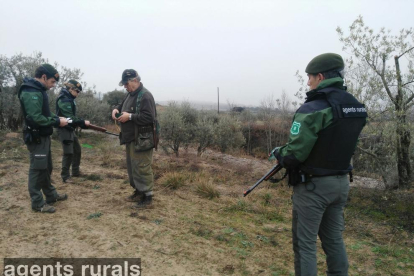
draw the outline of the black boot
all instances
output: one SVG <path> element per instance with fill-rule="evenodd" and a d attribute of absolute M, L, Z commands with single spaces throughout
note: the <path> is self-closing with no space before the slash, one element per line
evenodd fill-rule
<path fill-rule="evenodd" d="M 139 202 L 143 200 L 144 195 L 137 190 L 135 190 L 134 193 L 126 198 L 125 199 L 126 201 L 131 202 Z"/>
<path fill-rule="evenodd" d="M 146 208 L 150 208 L 152 205 L 152 198 L 153 196 L 152 195 L 146 196 L 148 195 L 144 195 L 143 200 L 137 203 L 138 204 L 133 207 L 139 209 Z"/>

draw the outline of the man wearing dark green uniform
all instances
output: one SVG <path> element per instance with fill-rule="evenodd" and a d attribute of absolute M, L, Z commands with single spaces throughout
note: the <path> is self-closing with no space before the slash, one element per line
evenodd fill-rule
<path fill-rule="evenodd" d="M 55 208 L 49 205 L 57 201 L 66 200 L 67 194 L 59 195 L 55 188 L 51 183 L 52 163 L 51 152 L 50 148 L 51 144 L 50 136 L 53 132 L 53 126 L 58 127 L 65 127 L 68 123 L 66 118 L 56 116 L 50 111 L 48 97 L 46 91 L 54 86 L 59 79 L 59 75 L 56 69 L 49 64 L 43 64 L 35 70 L 35 78 L 25 78 L 23 83 L 20 88 L 18 96 L 20 101 L 25 120 L 24 135 L 24 140 L 30 153 L 30 162 L 28 186 L 32 204 L 32 210 L 44 213 L 51 213 L 55 212 Z M 44 201 L 43 194 L 46 196 L 46 202 Z"/>
<path fill-rule="evenodd" d="M 293 215 L 292 222 L 293 248 L 295 256 L 295 275 L 317 276 L 316 240 L 319 235 L 326 256 L 327 266 L 327 275 L 348 275 L 348 261 L 342 234 L 344 227 L 344 220 L 343 211 L 349 191 L 349 184 L 348 175 L 352 169 L 350 162 L 357 143 L 357 139 L 365 124 L 367 115 L 364 105 L 359 102 L 345 89 L 343 78 L 344 63 L 341 56 L 333 53 L 327 53 L 318 56 L 311 60 L 306 69 L 310 89 L 305 102 L 295 113 L 288 143 L 284 146 L 273 150 L 272 153 L 283 167 L 289 170 L 289 184 L 293 186 Z"/>
<path fill-rule="evenodd" d="M 144 87 L 138 74 L 134 69 L 127 69 L 123 71 L 121 82 L 118 84 L 125 87 L 128 93 L 123 102 L 116 108 L 112 112 L 112 118 L 121 123 L 121 144 L 126 144 L 126 153 L 128 174 L 131 187 L 134 188 L 134 193 L 126 199 L 132 202 L 137 202 L 136 208 L 144 208 L 152 205 L 154 179 L 153 178 L 152 164 L 153 156 L 153 148 L 156 147 L 156 108 L 154 99 L 151 93 Z"/>
<path fill-rule="evenodd" d="M 59 138 L 62 144 L 63 150 L 62 165 L 61 176 L 64 183 L 72 183 L 70 172 L 70 168 L 72 165 L 72 176 L 76 177 L 80 176 L 81 147 L 77 136 L 74 131 L 76 127 L 86 128 L 91 123 L 87 120 L 84 120 L 76 116 L 77 106 L 75 100 L 76 98 L 82 90 L 81 84 L 75 80 L 69 80 L 61 90 L 56 102 L 56 115 L 69 118 L 73 121 L 63 128 L 59 128 L 58 131 Z"/>

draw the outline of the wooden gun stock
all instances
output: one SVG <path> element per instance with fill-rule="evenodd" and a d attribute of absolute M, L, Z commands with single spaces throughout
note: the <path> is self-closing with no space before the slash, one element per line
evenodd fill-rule
<path fill-rule="evenodd" d="M 92 124 L 90 124 L 87 126 L 90 130 L 91 129 L 102 132 L 106 132 L 108 130 L 102 127 L 97 126 Z"/>
<path fill-rule="evenodd" d="M 107 131 L 107 129 L 102 127 L 91 124 L 90 124 L 86 127 L 89 129 L 95 130 L 97 131 L 104 132 L 104 133 L 116 136 L 119 136 L 119 134 L 114 133 Z"/>

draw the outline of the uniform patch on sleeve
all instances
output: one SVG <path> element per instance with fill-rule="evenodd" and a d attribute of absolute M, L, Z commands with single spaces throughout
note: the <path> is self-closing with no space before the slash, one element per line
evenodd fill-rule
<path fill-rule="evenodd" d="M 290 131 L 292 135 L 295 135 L 299 134 L 301 125 L 302 124 L 295 121 L 293 123 Z"/>

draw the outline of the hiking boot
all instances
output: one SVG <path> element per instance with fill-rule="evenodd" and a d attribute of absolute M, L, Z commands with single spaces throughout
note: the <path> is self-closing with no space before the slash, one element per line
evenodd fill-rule
<path fill-rule="evenodd" d="M 68 184 L 72 184 L 75 182 L 70 178 L 66 179 L 63 179 L 63 182 Z"/>
<path fill-rule="evenodd" d="M 133 207 L 133 208 L 140 209 L 147 208 L 151 208 L 152 206 L 152 197 L 154 196 L 150 195 L 148 196 L 144 195 L 143 200 L 139 202 L 134 206 Z"/>
<path fill-rule="evenodd" d="M 42 207 L 32 208 L 34 211 L 44 213 L 53 213 L 55 212 L 55 208 L 54 207 L 49 205 L 45 203 Z"/>
<path fill-rule="evenodd" d="M 58 194 L 56 198 L 52 201 L 47 201 L 47 204 L 53 204 L 58 201 L 63 201 L 68 199 L 68 198 L 67 194 Z"/>
<path fill-rule="evenodd" d="M 131 195 L 124 199 L 129 202 L 138 202 L 143 200 L 143 194 L 142 194 L 137 190 L 135 190 L 132 195 Z"/>

